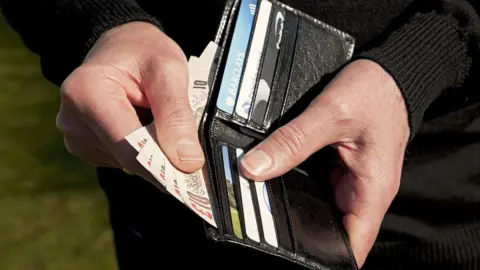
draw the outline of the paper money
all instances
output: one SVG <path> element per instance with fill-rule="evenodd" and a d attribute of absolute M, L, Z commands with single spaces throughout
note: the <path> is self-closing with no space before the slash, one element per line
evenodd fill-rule
<path fill-rule="evenodd" d="M 181 202 L 184 203 L 184 201 L 182 195 L 182 190 L 181 192 L 180 187 L 178 184 L 178 179 L 177 181 L 175 172 L 176 170 L 167 158 L 164 159 L 165 165 L 165 169 L 166 187 L 167 191 L 173 196 Z"/>
<path fill-rule="evenodd" d="M 141 128 L 127 136 L 126 139 L 139 153 L 137 159 L 158 181 L 164 185 L 169 193 L 183 203 L 203 219 L 213 226 L 217 226 L 213 216 L 211 203 L 207 187 L 206 180 L 208 176 L 206 173 L 206 167 L 191 174 L 184 173 L 176 169 L 171 163 L 158 145 L 155 139 L 155 128 L 153 124 Z M 218 45 L 211 41 L 203 52 L 200 57 L 191 56 L 188 63 L 189 73 L 189 79 L 188 90 L 189 100 L 196 122 L 198 128 L 204 112 L 210 90 L 210 86 L 212 78 L 211 74 L 215 67 L 218 56 Z"/>
<path fill-rule="evenodd" d="M 213 217 L 211 203 L 206 186 L 205 181 L 202 170 L 195 172 L 191 174 L 186 174 L 177 170 L 175 172 L 176 177 L 184 202 L 189 208 L 206 221 L 216 228 L 216 224 Z"/>
<path fill-rule="evenodd" d="M 211 79 L 211 72 L 215 69 L 218 58 L 218 45 L 213 42 L 210 42 L 202 54 L 200 58 L 195 57 L 191 57 L 189 63 L 189 84 L 188 91 L 190 104 L 198 127 L 202 117 L 207 101 L 210 90 Z"/>

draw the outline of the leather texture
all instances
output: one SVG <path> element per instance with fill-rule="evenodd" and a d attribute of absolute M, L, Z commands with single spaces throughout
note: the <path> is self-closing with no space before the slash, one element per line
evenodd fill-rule
<path fill-rule="evenodd" d="M 308 173 L 300 168 L 291 171 L 280 177 L 267 182 L 279 246 L 275 248 L 262 241 L 258 243 L 247 238 L 239 239 L 233 233 L 228 208 L 228 199 L 219 169 L 222 163 L 219 143 L 235 148 L 242 148 L 246 152 L 260 142 L 261 138 L 274 130 L 284 121 L 300 113 L 327 81 L 331 74 L 341 67 L 353 55 L 354 39 L 337 29 L 288 6 L 276 1 L 271 2 L 284 8 L 293 23 L 286 22 L 286 45 L 281 49 L 267 112 L 267 117 L 261 130 L 253 130 L 247 125 L 243 125 L 217 112 L 215 106 L 223 70 L 236 15 L 240 0 L 232 0 L 227 2 L 223 16 L 215 40 L 221 49 L 217 69 L 213 77 L 212 89 L 199 131 L 200 139 L 207 155 L 207 165 L 209 174 L 210 188 L 217 228 L 205 223 L 207 236 L 212 240 L 242 246 L 291 261 L 310 269 L 357 269 L 347 236 L 341 222 L 340 214 L 336 208 L 332 198 L 327 179 L 320 174 Z"/>

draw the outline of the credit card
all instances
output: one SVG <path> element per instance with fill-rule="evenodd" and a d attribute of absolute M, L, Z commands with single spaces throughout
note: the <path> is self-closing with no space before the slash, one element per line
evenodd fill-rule
<path fill-rule="evenodd" d="M 239 178 L 240 190 L 241 194 L 243 213 L 245 224 L 245 229 L 247 237 L 257 242 L 260 242 L 260 238 L 257 223 L 250 186 L 249 180 L 243 177 L 244 176 L 237 171 Z M 237 168 L 241 167 L 240 166 L 240 161 L 243 156 L 244 150 L 237 148 L 236 150 L 237 164 Z"/>
<path fill-rule="evenodd" d="M 257 91 L 251 116 L 250 117 L 251 121 L 259 125 L 263 125 L 263 123 L 269 99 L 276 66 L 279 52 L 282 41 L 285 17 L 285 9 L 279 6 L 275 6 L 272 14 L 272 18 L 270 22 L 270 29 L 264 58 L 261 70 Z"/>
<path fill-rule="evenodd" d="M 228 55 L 217 101 L 217 108 L 222 111 L 231 115 L 235 105 L 239 86 L 244 65 L 245 57 L 251 34 L 257 2 L 257 0 L 242 0 L 240 6 Z"/>
<path fill-rule="evenodd" d="M 235 107 L 235 111 L 238 116 L 246 120 L 248 118 L 255 88 L 262 55 L 270 18 L 272 6 L 271 2 L 264 0 L 262 0 L 260 5 L 251 43 L 250 46 L 241 85 Z"/>
<path fill-rule="evenodd" d="M 232 224 L 234 235 L 243 240 L 243 237 L 238 210 L 234 189 L 233 178 L 232 174 L 230 160 L 229 158 L 228 147 L 224 145 L 222 147 L 223 162 L 228 198 L 229 204 Z"/>
<path fill-rule="evenodd" d="M 264 181 L 260 182 L 256 181 L 255 184 L 256 194 L 257 196 L 260 213 L 263 230 L 264 236 L 266 243 L 274 247 L 278 247 L 278 243 L 271 207 L 269 194 L 267 188 L 267 186 Z"/>

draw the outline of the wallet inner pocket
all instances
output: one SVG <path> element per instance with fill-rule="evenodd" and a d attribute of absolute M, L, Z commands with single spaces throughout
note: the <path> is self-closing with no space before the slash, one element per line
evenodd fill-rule
<path fill-rule="evenodd" d="M 304 256 L 314 258 L 323 258 L 322 263 L 328 265 L 336 265 L 349 264 L 354 261 L 352 252 L 349 247 L 347 234 L 342 230 L 340 214 L 331 207 L 334 205 L 333 197 L 328 195 L 332 192 L 327 183 L 329 179 L 318 179 L 325 182 L 318 187 L 317 182 L 313 181 L 308 174 L 298 169 L 295 169 L 290 171 L 283 176 L 287 201 L 287 206 L 290 219 L 296 252 Z"/>
<path fill-rule="evenodd" d="M 280 178 L 262 182 L 251 181 L 242 176 L 239 170 L 239 162 L 245 153 L 255 145 L 258 141 L 241 133 L 221 120 L 217 119 L 213 121 L 211 135 L 214 146 L 213 150 L 217 166 L 216 169 L 221 208 L 223 212 L 226 233 L 241 240 L 254 242 L 274 248 L 278 248 L 292 252 L 292 240 L 282 186 Z M 242 226 L 241 230 L 236 227 L 235 221 Z"/>
<path fill-rule="evenodd" d="M 286 12 L 284 26 L 282 41 L 282 45 L 278 55 L 277 64 L 275 70 L 271 93 L 268 102 L 264 116 L 262 120 L 262 129 L 267 130 L 278 125 L 277 121 L 279 120 L 282 110 L 289 81 L 295 47 L 298 29 L 299 17 L 290 12 Z"/>
<path fill-rule="evenodd" d="M 223 58 L 219 67 L 214 89 L 218 89 L 214 111 L 216 117 L 248 128 L 260 133 L 267 133 L 271 123 L 279 118 L 283 107 L 292 62 L 298 27 L 299 16 L 284 6 L 275 1 L 269 1 L 259 0 L 256 6 L 253 19 L 249 17 L 251 21 L 247 23 L 245 17 L 245 13 L 241 13 L 245 6 L 237 2 L 232 10 L 232 14 L 225 31 L 225 35 L 221 58 Z M 246 25 L 242 29 L 238 28 L 242 23 Z"/>
<path fill-rule="evenodd" d="M 298 28 L 293 58 L 291 65 L 291 70 L 288 80 L 289 82 L 285 96 L 284 103 L 281 107 L 282 123 L 288 122 L 293 118 L 301 113 L 309 104 L 327 85 L 333 77 L 335 72 L 351 57 L 354 42 L 352 38 L 347 35 L 342 33 L 334 28 L 313 19 L 303 16 L 299 16 Z"/>

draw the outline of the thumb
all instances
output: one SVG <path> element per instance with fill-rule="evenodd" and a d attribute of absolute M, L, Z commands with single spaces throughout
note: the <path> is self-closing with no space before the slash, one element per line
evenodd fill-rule
<path fill-rule="evenodd" d="M 350 243 L 359 267 L 362 266 L 375 241 L 385 214 L 394 198 L 399 188 L 401 169 L 401 165 L 396 166 L 391 164 L 399 164 L 399 162 L 389 162 L 391 159 L 374 147 L 359 147 L 359 151 L 353 151 L 341 145 L 338 148 L 339 154 L 348 168 L 346 172 L 337 179 L 333 179 L 336 183 L 334 186 L 336 203 L 340 210 L 345 214 L 343 220 L 344 225 L 349 237 Z"/>
<path fill-rule="evenodd" d="M 275 131 L 266 139 L 247 153 L 241 161 L 241 167 L 242 173 L 251 179 L 261 181 L 270 179 L 280 176 L 294 168 L 304 161 L 311 155 L 322 148 L 337 141 L 341 133 L 339 122 L 334 119 L 336 116 L 332 113 L 334 110 L 324 101 L 320 95 L 302 114 L 285 125 Z"/>
<path fill-rule="evenodd" d="M 190 173 L 199 169 L 203 166 L 204 160 L 203 152 L 199 142 L 198 134 L 195 120 L 190 105 L 188 95 L 188 71 L 186 59 L 175 56 L 165 56 L 169 59 L 150 59 L 146 69 L 146 75 L 149 81 L 145 84 L 145 91 L 152 110 L 157 137 L 160 147 L 163 151 L 171 163 L 178 169 L 185 172 Z"/>

